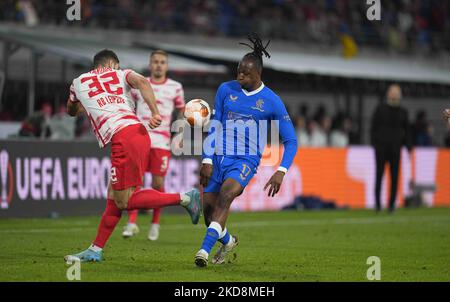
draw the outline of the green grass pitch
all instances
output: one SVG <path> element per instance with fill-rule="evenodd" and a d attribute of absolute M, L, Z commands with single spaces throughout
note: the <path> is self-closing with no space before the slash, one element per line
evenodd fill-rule
<path fill-rule="evenodd" d="M 230 262 L 219 266 L 210 265 L 203 269 L 195 267 L 192 259 L 199 248 L 204 235 L 204 225 L 191 226 L 187 215 L 163 215 L 160 240 L 151 243 L 146 238 L 150 216 L 140 215 L 138 222 L 142 232 L 136 237 L 126 240 L 121 238 L 122 228 L 126 220 L 124 216 L 105 249 L 103 263 L 81 263 L 81 281 L 367 281 L 366 273 L 369 266 L 366 262 L 369 256 L 378 256 L 381 260 L 381 281 L 450 281 L 450 209 L 431 209 L 399 210 L 393 215 L 364 210 L 341 211 L 240 213 L 231 213 L 228 226 L 231 233 L 238 235 L 240 242 L 235 255 L 231 255 Z M 99 217 L 75 217 L 54 219 L 0 219 L 0 281 L 66 281 L 66 271 L 68 267 L 62 259 L 65 254 L 78 252 L 88 247 L 96 232 Z"/>

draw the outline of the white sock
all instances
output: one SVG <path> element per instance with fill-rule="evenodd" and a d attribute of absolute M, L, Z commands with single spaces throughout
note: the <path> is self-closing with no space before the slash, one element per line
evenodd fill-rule
<path fill-rule="evenodd" d="M 227 228 L 225 226 L 225 228 L 219 236 L 219 239 L 221 239 L 225 236 L 227 232 Z"/>
<path fill-rule="evenodd" d="M 219 235 L 219 239 L 222 232 L 222 228 L 220 224 L 218 222 L 214 221 L 212 222 L 211 222 L 209 226 L 208 227 L 208 228 L 212 228 L 212 229 L 216 230 Z"/>
<path fill-rule="evenodd" d="M 200 249 L 198 253 L 202 253 L 207 255 L 208 257 L 209 255 L 204 249 Z"/>
<path fill-rule="evenodd" d="M 183 206 L 187 206 L 191 201 L 190 197 L 186 194 L 184 193 L 180 193 L 180 200 L 181 200 L 180 204 Z"/>
<path fill-rule="evenodd" d="M 99 247 L 94 244 L 90 244 L 92 245 L 88 248 L 91 250 L 97 253 L 101 252 L 102 250 L 103 249 Z"/>
<path fill-rule="evenodd" d="M 222 232 L 219 237 L 219 240 L 223 238 L 226 234 L 228 230 L 227 230 L 226 226 L 225 228 Z M 234 239 L 233 236 L 232 237 L 230 233 L 230 239 L 228 243 L 226 244 L 228 245 L 232 243 Z"/>

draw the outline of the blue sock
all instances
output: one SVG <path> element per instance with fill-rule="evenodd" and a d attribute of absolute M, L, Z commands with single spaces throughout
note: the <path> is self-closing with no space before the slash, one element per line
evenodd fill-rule
<path fill-rule="evenodd" d="M 220 242 L 224 245 L 228 244 L 231 238 L 231 237 L 226 227 L 225 230 L 222 232 L 221 237 L 220 239 L 219 237 L 219 242 Z"/>
<path fill-rule="evenodd" d="M 221 228 L 220 224 L 216 222 L 211 222 L 211 223 L 206 231 L 206 234 L 203 241 L 201 249 L 205 250 L 208 254 L 209 254 L 214 245 L 218 239 L 222 231 Z"/>

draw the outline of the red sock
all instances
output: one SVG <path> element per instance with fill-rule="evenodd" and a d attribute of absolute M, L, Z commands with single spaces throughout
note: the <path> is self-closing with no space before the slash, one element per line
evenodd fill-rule
<path fill-rule="evenodd" d="M 128 201 L 128 205 L 127 210 L 142 209 L 155 209 L 168 206 L 175 206 L 180 204 L 180 194 L 178 193 L 172 194 L 159 192 L 153 189 L 139 189 L 137 188 L 131 196 Z"/>
<path fill-rule="evenodd" d="M 153 213 L 152 224 L 159 224 L 160 222 L 160 217 L 162 212 L 162 208 L 156 208 L 158 209 L 154 209 Z M 164 187 L 160 187 L 162 188 L 156 189 L 160 192 L 164 193 L 165 191 Z"/>
<path fill-rule="evenodd" d="M 130 210 L 132 211 L 128 211 L 128 223 L 133 224 L 135 224 L 137 219 L 138 214 L 138 210 Z"/>
<path fill-rule="evenodd" d="M 154 209 L 153 214 L 152 220 L 152 224 L 159 224 L 160 220 L 161 212 L 162 212 L 162 208 L 156 208 L 158 209 Z"/>
<path fill-rule="evenodd" d="M 95 245 L 101 248 L 103 248 L 115 228 L 117 224 L 120 220 L 122 212 L 116 205 L 113 199 L 107 199 L 107 204 L 100 223 L 98 230 L 97 235 L 93 243 Z"/>

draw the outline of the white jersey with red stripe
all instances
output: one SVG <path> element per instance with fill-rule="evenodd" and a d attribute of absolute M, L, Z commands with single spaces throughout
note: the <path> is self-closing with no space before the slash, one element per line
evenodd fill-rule
<path fill-rule="evenodd" d="M 149 78 L 147 78 L 153 89 L 157 103 L 157 106 L 162 119 L 161 125 L 154 129 L 147 127 L 152 141 L 152 148 L 164 149 L 165 150 L 170 150 L 171 126 L 171 120 L 174 109 L 180 109 L 184 108 L 185 104 L 183 87 L 181 83 L 168 78 L 163 83 L 155 83 Z M 147 125 L 152 115 L 148 106 L 144 101 L 139 91 L 140 90 L 133 89 L 131 94 L 136 103 L 136 113 L 139 119 L 142 121 L 144 125 Z"/>
<path fill-rule="evenodd" d="M 135 113 L 135 105 L 130 93 L 132 89 L 127 79 L 132 70 L 116 70 L 108 68 L 99 68 L 83 74 L 74 80 L 70 88 L 70 93 L 69 100 L 72 102 L 81 102 L 90 120 L 95 135 L 101 148 L 108 144 L 115 133 L 126 127 L 140 122 Z"/>

